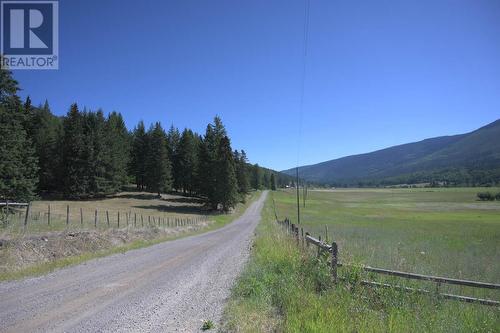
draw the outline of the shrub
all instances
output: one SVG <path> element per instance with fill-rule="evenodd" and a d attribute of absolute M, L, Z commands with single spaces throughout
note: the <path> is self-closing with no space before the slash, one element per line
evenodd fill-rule
<path fill-rule="evenodd" d="M 481 192 L 477 194 L 477 197 L 482 201 L 491 201 L 495 200 L 495 197 L 489 192 Z M 497 193 L 497 197 L 498 199 L 498 195 Z"/>
<path fill-rule="evenodd" d="M 498 192 L 495 196 L 496 200 L 500 201 L 500 192 Z"/>
<path fill-rule="evenodd" d="M 202 327 L 200 328 L 204 331 L 209 330 L 215 327 L 214 323 L 210 320 L 206 320 L 205 322 L 204 320 Z"/>

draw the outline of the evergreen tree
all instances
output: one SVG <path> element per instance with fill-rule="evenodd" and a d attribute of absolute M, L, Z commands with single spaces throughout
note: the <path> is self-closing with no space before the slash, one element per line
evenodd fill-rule
<path fill-rule="evenodd" d="M 217 154 L 216 171 L 216 185 L 214 193 L 215 197 L 212 201 L 222 205 L 222 209 L 227 212 L 230 208 L 234 207 L 238 200 L 237 186 L 237 182 L 235 170 L 235 165 L 229 139 L 226 135 L 220 140 Z"/>
<path fill-rule="evenodd" d="M 194 187 L 193 192 L 200 196 L 204 195 L 205 186 L 205 182 L 207 177 L 203 170 L 207 160 L 207 153 L 204 140 L 201 135 L 195 134 L 196 158 L 195 168 L 193 176 L 194 178 L 193 182 Z"/>
<path fill-rule="evenodd" d="M 158 121 L 148 132 L 148 145 L 146 163 L 146 187 L 149 192 L 156 192 L 160 196 L 162 192 L 166 192 L 171 190 L 172 183 L 171 174 L 171 167 L 168 155 L 167 140 L 165 132 Z"/>
<path fill-rule="evenodd" d="M 235 151 L 234 156 L 236 167 L 236 174 L 238 186 L 238 192 L 244 196 L 249 192 L 250 186 L 249 175 L 248 160 L 245 151 L 241 149 L 241 152 Z"/>
<path fill-rule="evenodd" d="M 271 184 L 271 190 L 274 191 L 278 188 L 277 187 L 276 178 L 274 172 L 272 173 L 271 174 L 270 180 Z"/>
<path fill-rule="evenodd" d="M 75 199 L 87 196 L 89 188 L 89 178 L 87 164 L 88 153 L 86 145 L 87 144 L 84 132 L 84 116 L 79 111 L 76 103 L 71 106 L 71 108 L 63 122 L 64 131 L 63 148 L 63 186 L 62 190 L 65 196 L 72 199 Z"/>
<path fill-rule="evenodd" d="M 106 121 L 105 128 L 106 165 L 106 178 L 109 182 L 110 186 L 110 192 L 116 192 L 120 190 L 122 186 L 127 183 L 127 167 L 129 162 L 130 146 L 128 132 L 122 117 L 120 113 L 112 112 L 108 117 Z"/>
<path fill-rule="evenodd" d="M 203 140 L 203 144 L 200 148 L 199 155 L 199 160 L 198 173 L 199 177 L 201 194 L 205 196 L 209 205 L 214 209 L 217 209 L 219 204 L 216 191 L 217 187 L 217 182 L 219 181 L 217 169 L 219 167 L 218 160 L 219 147 L 221 141 L 227 134 L 224 126 L 219 116 L 214 117 L 214 123 L 207 126 L 205 136 Z"/>
<path fill-rule="evenodd" d="M 108 157 L 108 148 L 106 140 L 106 121 L 103 112 L 100 110 L 95 113 L 92 112 L 85 115 L 85 141 L 87 145 L 87 159 L 86 172 L 88 173 L 89 183 L 88 196 L 101 196 L 114 192 L 112 181 L 108 175 L 108 170 L 107 170 L 109 162 Z"/>
<path fill-rule="evenodd" d="M 251 171 L 251 184 L 252 188 L 256 190 L 261 189 L 263 181 L 262 180 L 262 171 L 258 164 L 256 164 L 252 166 Z"/>
<path fill-rule="evenodd" d="M 178 152 L 177 176 L 181 187 L 184 193 L 188 193 L 191 195 L 195 189 L 195 173 L 197 162 L 197 144 L 196 136 L 191 130 L 185 129 L 183 130 L 179 143 Z"/>
<path fill-rule="evenodd" d="M 270 189 L 271 187 L 271 175 L 269 170 L 263 170 L 262 175 L 263 173 L 262 182 L 263 180 L 263 184 L 262 184 L 265 189 Z"/>
<path fill-rule="evenodd" d="M 27 201 L 32 200 L 35 196 L 35 191 L 38 180 L 37 174 L 38 168 L 35 153 L 25 127 L 27 119 L 26 110 L 23 110 L 21 103 L 17 95 L 18 87 L 17 81 L 14 80 L 10 71 L 4 69 L 0 69 L 0 136 L 2 139 L 0 143 L 0 186 L 0 200 L 12 200 Z"/>
<path fill-rule="evenodd" d="M 179 154 L 180 134 L 178 129 L 172 125 L 171 126 L 167 134 L 167 138 L 168 156 L 169 156 L 172 168 L 172 185 L 175 190 L 180 190 L 182 186 L 181 181 L 181 173 L 179 163 Z"/>
<path fill-rule="evenodd" d="M 145 128 L 143 121 L 140 121 L 136 127 L 133 132 L 133 138 L 131 160 L 131 173 L 135 179 L 136 184 L 138 189 L 143 190 L 145 189 L 146 165 L 146 156 L 148 144 L 147 139 Z"/>
<path fill-rule="evenodd" d="M 61 119 L 53 115 L 50 110 L 49 104 L 46 100 L 44 105 L 36 108 L 31 106 L 31 101 L 26 100 L 25 107 L 27 111 L 29 121 L 27 122 L 28 134 L 34 146 L 37 158 L 39 162 L 39 170 L 38 175 L 39 179 L 38 188 L 38 192 L 53 192 L 57 190 L 60 176 L 61 166 L 61 155 L 59 145 L 62 135 L 62 123 Z"/>

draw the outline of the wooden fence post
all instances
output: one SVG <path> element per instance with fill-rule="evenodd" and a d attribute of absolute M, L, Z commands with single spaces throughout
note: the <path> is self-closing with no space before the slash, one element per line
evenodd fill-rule
<path fill-rule="evenodd" d="M 69 205 L 67 205 L 67 209 L 66 220 L 66 225 L 69 225 Z"/>
<path fill-rule="evenodd" d="M 28 205 L 26 207 L 26 213 L 24 223 L 24 228 L 27 228 L 28 220 L 29 213 L 30 209 L 30 203 L 28 203 Z"/>
<path fill-rule="evenodd" d="M 83 212 L 81 207 L 80 209 L 80 218 L 81 226 L 83 226 Z"/>
<path fill-rule="evenodd" d="M 118 210 L 117 215 L 117 227 L 120 228 L 120 213 Z"/>
<path fill-rule="evenodd" d="M 338 248 L 336 242 L 333 242 L 331 246 L 331 253 L 332 257 L 331 262 L 331 271 L 334 284 L 335 282 L 336 284 L 338 280 L 337 276 L 338 256 Z"/>
<path fill-rule="evenodd" d="M 106 211 L 107 226 L 109 227 L 110 226 L 109 215 L 108 211 Z"/>
<path fill-rule="evenodd" d="M 97 225 L 98 213 L 96 208 L 95 212 L 94 225 L 96 229 L 97 227 Z"/>
<path fill-rule="evenodd" d="M 48 206 L 48 211 L 47 220 L 49 227 L 50 225 L 50 213 L 51 215 L 50 207 L 50 203 Z"/>
<path fill-rule="evenodd" d="M 307 232 L 305 233 L 306 239 L 305 240 L 306 244 L 306 248 L 309 248 L 309 242 L 307 240 L 307 236 L 310 236 L 309 232 Z"/>
<path fill-rule="evenodd" d="M 299 230 L 298 226 L 295 226 L 294 224 L 293 228 L 293 232 L 294 236 L 296 239 L 297 247 L 299 244 Z"/>
<path fill-rule="evenodd" d="M 320 257 L 321 253 L 321 247 L 319 246 L 317 246 L 318 250 L 317 252 L 317 256 Z M 320 234 L 318 238 L 319 242 L 323 241 L 322 240 L 321 236 Z"/>
<path fill-rule="evenodd" d="M 134 227 L 136 227 L 137 215 L 137 213 L 134 213 Z"/>
<path fill-rule="evenodd" d="M 6 225 L 8 224 L 9 214 L 9 202 L 10 201 L 6 200 L 6 205 L 5 209 L 6 215 Z"/>
<path fill-rule="evenodd" d="M 144 227 L 144 223 L 143 216 L 141 213 L 141 223 L 142 227 Z"/>
<path fill-rule="evenodd" d="M 126 213 L 126 222 L 128 228 L 129 225 L 129 213 Z"/>

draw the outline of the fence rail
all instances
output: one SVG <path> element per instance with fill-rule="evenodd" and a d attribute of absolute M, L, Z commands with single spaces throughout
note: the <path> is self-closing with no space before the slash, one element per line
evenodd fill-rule
<path fill-rule="evenodd" d="M 0 202 L 0 206 L 4 206 L 19 207 L 25 207 L 29 205 L 29 203 L 22 203 L 14 202 L 10 202 L 6 201 L 8 202 Z"/>
<path fill-rule="evenodd" d="M 337 275 L 337 271 L 338 267 L 358 268 L 364 271 L 379 274 L 394 276 L 402 278 L 420 280 L 433 282 L 437 284 L 436 291 L 408 287 L 364 280 L 360 282 L 363 285 L 381 288 L 391 288 L 404 291 L 430 295 L 433 294 L 446 299 L 454 300 L 491 306 L 500 306 L 500 301 L 493 300 L 438 292 L 440 284 L 450 284 L 477 288 L 482 289 L 491 289 L 500 290 L 500 284 L 482 282 L 426 275 L 399 271 L 360 265 L 355 265 L 347 263 L 342 263 L 338 261 L 338 248 L 336 242 L 329 243 L 321 240 L 321 237 L 317 238 L 312 237 L 307 231 L 304 235 L 304 229 L 292 224 L 288 218 L 282 221 L 276 220 L 286 231 L 296 239 L 297 244 L 303 243 L 307 246 L 311 244 L 318 247 L 318 252 L 321 250 L 331 254 L 331 270 L 332 278 L 335 283 L 340 280 Z"/>

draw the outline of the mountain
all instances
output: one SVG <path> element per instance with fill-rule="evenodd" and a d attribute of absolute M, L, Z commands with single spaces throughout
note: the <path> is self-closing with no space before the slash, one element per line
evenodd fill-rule
<path fill-rule="evenodd" d="M 395 146 L 369 153 L 349 156 L 299 168 L 300 177 L 308 181 L 337 186 L 369 186 L 422 183 L 429 182 L 444 182 L 463 185 L 500 184 L 500 119 L 469 133 L 457 135 L 432 138 L 417 142 Z M 295 169 L 290 169 L 283 172 L 290 175 L 295 175 Z"/>

